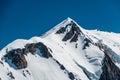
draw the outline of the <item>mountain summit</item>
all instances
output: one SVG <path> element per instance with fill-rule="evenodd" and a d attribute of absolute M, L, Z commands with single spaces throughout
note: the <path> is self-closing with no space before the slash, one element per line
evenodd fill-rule
<path fill-rule="evenodd" d="M 118 41 L 120 38 L 120 34 L 106 32 L 95 30 L 88 30 L 84 29 L 80 26 L 73 20 L 71 18 L 67 18 L 59 24 L 54 27 L 43 35 L 39 37 L 32 37 L 32 38 L 28 40 L 22 39 L 18 39 L 12 42 L 5 47 L 0 51 L 0 76 L 1 80 L 120 80 L 120 42 Z"/>

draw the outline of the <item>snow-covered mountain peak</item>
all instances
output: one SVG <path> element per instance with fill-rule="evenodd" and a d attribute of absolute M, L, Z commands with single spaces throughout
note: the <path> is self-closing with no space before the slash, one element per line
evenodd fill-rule
<path fill-rule="evenodd" d="M 47 39 L 51 37 L 55 37 L 53 38 L 59 37 L 61 41 L 67 41 L 74 42 L 78 41 L 80 36 L 85 36 L 84 32 L 83 34 L 84 30 L 84 29 L 77 24 L 77 22 L 76 22 L 72 19 L 68 17 L 68 18 L 63 21 L 50 30 L 41 37 L 46 38 L 47 38 Z"/>
<path fill-rule="evenodd" d="M 0 79 L 5 80 L 120 80 L 120 43 L 118 40 L 120 39 L 120 35 L 118 35 L 110 33 L 92 30 L 86 30 L 79 26 L 73 19 L 69 18 L 68 18 L 63 21 L 50 30 L 42 36 L 37 36 L 33 37 L 28 40 L 22 39 L 18 39 L 9 44 L 0 51 Z"/>
<path fill-rule="evenodd" d="M 66 19 L 64 20 L 71 22 L 69 21 L 73 21 L 73 19 L 69 17 Z"/>
<path fill-rule="evenodd" d="M 77 22 L 76 22 L 72 19 L 68 17 L 68 18 L 64 20 L 60 23 L 51 29 L 42 36 L 42 37 L 46 37 L 50 35 L 50 34 L 54 34 L 58 33 L 56 34 L 60 33 L 58 34 L 65 33 L 66 33 L 70 31 L 71 29 L 73 33 L 74 32 L 77 32 L 78 34 L 78 31 L 84 29 L 78 25 Z"/>

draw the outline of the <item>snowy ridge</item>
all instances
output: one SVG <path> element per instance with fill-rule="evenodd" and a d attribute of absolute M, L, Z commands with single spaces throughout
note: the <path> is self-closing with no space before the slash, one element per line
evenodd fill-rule
<path fill-rule="evenodd" d="M 77 26 L 79 26 L 80 29 L 84 30 L 82 27 L 77 24 L 74 20 L 69 17 L 68 18 L 64 20 L 60 23 L 51 29 L 47 32 L 41 36 L 43 38 L 49 35 L 50 34 L 54 33 L 62 27 L 64 27 L 68 24 L 71 23 L 72 20 Z"/>
<path fill-rule="evenodd" d="M 52 33 L 57 31 L 58 30 L 63 26 L 69 23 L 70 23 L 70 22 L 72 19 L 68 17 L 68 18 L 63 21 L 51 29 L 42 36 L 40 37 L 44 37 L 43 38 L 49 35 L 49 34 L 53 34 Z"/>
<path fill-rule="evenodd" d="M 120 35 L 115 33 L 111 33 L 94 30 L 86 30 L 79 26 L 75 21 L 70 18 L 67 18 L 59 24 L 44 34 L 43 36 L 39 37 L 32 37 L 32 38 L 28 40 L 22 39 L 18 39 L 9 44 L 0 51 L 0 72 L 0 78 L 3 80 L 106 80 L 118 80 L 120 79 L 119 74 L 120 74 L 119 70 L 120 66 L 120 45 L 119 38 L 120 40 Z M 109 72 L 110 70 L 105 69 L 106 65 L 109 69 L 113 68 L 117 68 L 116 74 L 110 74 Z M 108 76 L 109 77 L 105 77 L 102 75 L 107 75 L 103 73 L 108 72 Z M 105 62 L 109 59 L 109 63 Z"/>

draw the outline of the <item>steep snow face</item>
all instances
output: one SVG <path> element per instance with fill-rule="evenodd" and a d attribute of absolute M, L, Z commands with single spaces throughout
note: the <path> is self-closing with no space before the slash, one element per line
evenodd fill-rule
<path fill-rule="evenodd" d="M 117 64 L 119 68 L 120 64 L 119 66 L 120 62 L 120 44 L 119 40 L 120 38 L 120 34 L 113 33 L 111 32 L 112 33 L 99 31 L 94 30 L 90 31 L 86 30 L 89 32 L 88 36 L 92 38 L 94 38 L 94 42 L 98 41 L 99 42 L 104 44 L 104 46 L 105 44 L 108 49 L 110 53 L 110 56 L 112 56 L 112 59 L 113 57 L 116 63 L 116 66 Z"/>
<path fill-rule="evenodd" d="M 50 31 L 53 33 L 48 35 L 48 36 L 44 37 L 44 39 L 48 41 L 45 42 L 55 42 L 50 45 L 50 46 L 53 50 L 54 53 L 58 53 L 56 54 L 54 54 L 56 61 L 57 59 L 60 63 L 64 64 L 64 66 L 71 71 L 75 73 L 79 74 L 79 77 L 81 74 L 81 73 L 88 76 L 85 76 L 89 79 L 95 80 L 100 78 L 99 77 L 102 71 L 101 68 L 102 64 L 102 60 L 104 57 L 104 53 L 100 50 L 99 49 L 97 46 L 93 45 L 93 43 L 91 39 L 85 34 L 83 33 L 86 33 L 77 23 L 70 19 L 67 21 L 66 19 L 67 25 L 65 22 L 61 23 L 60 27 L 61 28 L 57 29 L 58 28 L 57 26 L 54 33 L 54 31 Z M 85 79 L 81 77 L 79 78 L 81 79 Z M 77 68 L 72 68 L 75 67 Z M 78 70 L 73 70 L 76 69 Z M 78 37 L 75 37 L 76 36 Z M 54 48 L 56 49 L 53 49 Z M 65 59 L 67 60 L 64 60 Z M 79 70 L 80 69 L 82 70 Z"/>
<path fill-rule="evenodd" d="M 1 57 L 0 64 L 0 70 L 1 70 L 0 74 L 0 78 L 3 80 L 96 80 L 109 79 L 102 75 L 107 75 L 106 72 L 111 76 L 110 80 L 115 80 L 117 79 L 113 78 L 114 76 L 118 77 L 118 72 L 115 73 L 117 74 L 109 74 L 109 70 L 105 70 L 104 66 L 105 68 L 107 65 L 107 68 L 112 69 L 111 67 L 117 68 L 118 71 L 119 69 L 120 65 L 120 52 L 119 47 L 120 42 L 118 41 L 120 37 L 120 35 L 119 34 L 103 32 L 94 30 L 86 30 L 84 29 L 80 26 L 73 20 L 69 18 L 66 19 L 52 29 L 50 30 L 40 37 L 32 37 L 31 39 L 27 40 L 20 39 L 16 40 L 9 44 L 0 51 L 0 59 Z M 113 66 L 109 66 L 109 63 L 114 64 Z M 115 70 L 111 70 L 112 72 L 117 71 Z M 110 60 L 108 64 L 107 61 Z M 104 55 L 106 54 L 107 56 Z"/>

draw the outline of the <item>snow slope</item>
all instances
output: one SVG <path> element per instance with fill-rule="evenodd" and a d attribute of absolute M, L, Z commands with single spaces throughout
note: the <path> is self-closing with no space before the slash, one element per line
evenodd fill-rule
<path fill-rule="evenodd" d="M 18 39 L 9 44 L 0 51 L 0 78 L 3 80 L 99 80 L 102 73 L 102 66 L 105 55 L 102 49 L 101 51 L 99 47 L 94 44 L 99 43 L 108 47 L 106 49 L 110 48 L 111 52 L 109 55 L 115 60 L 115 65 L 119 67 L 120 67 L 120 44 L 119 40 L 120 38 L 120 34 L 105 32 L 94 30 L 88 30 L 84 29 L 80 26 L 73 20 L 69 18 L 67 18 L 59 24 L 52 29 L 47 32 L 43 35 L 39 37 L 32 37 L 32 38 L 28 40 L 22 39 Z M 48 50 L 52 56 L 53 57 L 46 58 L 42 56 L 43 53 L 37 48 L 35 48 L 35 49 L 34 55 L 29 52 L 25 55 L 24 55 L 27 62 L 27 67 L 20 69 L 16 69 L 15 63 L 14 65 L 10 59 L 6 60 L 5 55 L 9 54 L 10 51 L 16 49 L 20 48 L 21 49 L 25 48 L 25 45 L 34 43 L 35 44 L 39 43 L 39 42 L 43 43 L 46 47 L 47 45 Z M 62 31 L 58 32 L 62 27 Z"/>

